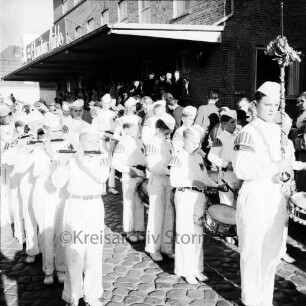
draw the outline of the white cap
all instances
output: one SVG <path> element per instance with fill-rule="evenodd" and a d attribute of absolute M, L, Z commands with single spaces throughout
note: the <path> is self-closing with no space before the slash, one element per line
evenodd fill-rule
<path fill-rule="evenodd" d="M 183 109 L 182 114 L 182 115 L 191 116 L 195 118 L 196 117 L 197 109 L 195 107 L 191 106 L 187 106 Z"/>
<path fill-rule="evenodd" d="M 165 124 L 170 130 L 174 130 L 175 124 L 175 120 L 172 116 L 167 113 L 163 113 L 158 119 L 162 120 Z"/>
<path fill-rule="evenodd" d="M 111 103 L 112 100 L 110 94 L 105 94 L 101 99 L 102 104 L 103 102 L 107 103 Z"/>
<path fill-rule="evenodd" d="M 71 104 L 71 108 L 82 108 L 84 105 L 84 100 L 82 99 L 78 99 L 76 100 L 72 103 Z"/>
<path fill-rule="evenodd" d="M 131 97 L 127 99 L 124 104 L 125 107 L 132 107 L 136 105 L 137 101 L 132 97 Z"/>
<path fill-rule="evenodd" d="M 281 88 L 280 84 L 275 82 L 267 81 L 256 90 L 264 94 L 274 100 L 280 101 L 280 92 Z"/>
<path fill-rule="evenodd" d="M 192 125 L 192 126 L 188 128 L 197 133 L 198 133 L 198 134 L 201 139 L 204 135 L 204 130 L 202 126 L 195 124 L 196 125 Z"/>
<path fill-rule="evenodd" d="M 28 122 L 30 123 L 36 121 L 43 121 L 44 117 L 41 112 L 37 111 L 38 110 L 35 110 L 31 111 L 28 115 Z"/>
<path fill-rule="evenodd" d="M 44 125 L 50 128 L 55 128 L 59 126 L 60 124 L 60 118 L 56 115 L 50 112 L 49 112 L 45 114 L 44 117 L 43 125 Z"/>
<path fill-rule="evenodd" d="M 0 116 L 3 116 L 1 117 L 8 115 L 11 111 L 12 113 L 12 111 L 8 105 L 4 103 L 1 103 L 0 106 Z"/>
<path fill-rule="evenodd" d="M 162 105 L 162 106 L 166 107 L 166 101 L 164 100 L 159 100 L 157 101 L 152 104 L 152 108 L 153 108 L 158 105 Z"/>
<path fill-rule="evenodd" d="M 237 120 L 237 112 L 234 110 L 228 109 L 230 110 L 228 110 L 222 113 L 224 114 L 221 115 L 225 115 L 236 120 Z"/>
<path fill-rule="evenodd" d="M 21 121 L 25 123 L 26 125 L 28 121 L 28 116 L 25 112 L 21 112 L 19 113 L 14 113 L 13 116 L 15 121 Z"/>
<path fill-rule="evenodd" d="M 13 106 L 13 101 L 9 98 L 5 98 L 3 102 L 4 103 L 9 106 Z"/>
<path fill-rule="evenodd" d="M 71 107 L 70 103 L 66 102 L 67 103 L 63 103 L 62 106 L 62 110 L 67 111 L 69 111 Z"/>

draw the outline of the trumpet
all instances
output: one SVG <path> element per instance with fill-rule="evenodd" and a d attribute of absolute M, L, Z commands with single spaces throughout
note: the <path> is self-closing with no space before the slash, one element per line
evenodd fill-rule
<path fill-rule="evenodd" d="M 63 149 L 61 150 L 57 150 L 57 153 L 66 154 L 73 154 L 78 153 L 78 151 L 69 149 L 67 150 Z M 102 153 L 101 151 L 97 151 L 91 150 L 93 151 L 84 151 L 84 155 L 101 155 Z"/>

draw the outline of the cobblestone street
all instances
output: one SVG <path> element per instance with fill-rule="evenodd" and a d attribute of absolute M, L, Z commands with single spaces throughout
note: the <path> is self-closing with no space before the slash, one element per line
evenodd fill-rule
<path fill-rule="evenodd" d="M 209 282 L 196 285 L 187 284 L 185 280 L 173 274 L 173 260 L 167 259 L 157 265 L 144 251 L 144 242 L 130 245 L 120 234 L 122 227 L 122 196 L 106 195 L 104 199 L 106 211 L 107 240 L 104 249 L 103 279 L 104 291 L 103 300 L 105 306 L 128 305 L 200 305 L 211 306 L 242 305 L 240 298 L 239 256 L 237 247 L 225 243 L 221 240 L 206 236 L 204 244 L 205 274 L 210 278 Z M 62 286 L 56 282 L 51 286 L 46 287 L 43 283 L 44 276 L 41 267 L 41 257 L 38 257 L 34 264 L 29 265 L 24 262 L 26 255 L 24 251 L 12 236 L 11 229 L 9 225 L 1 227 L 1 305 L 8 305 L 33 306 L 37 305 L 50 306 L 66 305 L 61 299 Z M 306 262 L 305 229 L 290 223 L 289 231 L 288 248 L 289 254 L 297 260 L 294 265 L 282 263 L 279 265 L 275 283 L 274 306 L 299 306 L 306 305 Z M 85 305 L 81 300 L 79 305 Z"/>

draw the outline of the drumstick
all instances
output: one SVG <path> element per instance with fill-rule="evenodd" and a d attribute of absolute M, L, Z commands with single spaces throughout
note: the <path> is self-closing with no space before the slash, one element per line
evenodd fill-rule
<path fill-rule="evenodd" d="M 238 197 L 238 195 L 229 185 L 224 179 L 221 179 L 222 181 L 229 190 L 233 193 L 235 197 Z"/>

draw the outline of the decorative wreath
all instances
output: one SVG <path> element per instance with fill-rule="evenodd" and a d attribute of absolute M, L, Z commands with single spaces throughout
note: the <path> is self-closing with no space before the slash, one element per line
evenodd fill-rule
<path fill-rule="evenodd" d="M 286 38 L 287 37 L 281 36 L 279 35 L 267 45 L 267 49 L 266 54 L 272 57 L 274 57 L 273 60 L 277 60 L 279 65 L 282 66 L 287 66 L 293 62 L 296 61 L 300 62 L 301 60 L 300 56 L 301 52 L 297 51 L 296 51 L 291 47 L 290 47 Z"/>

